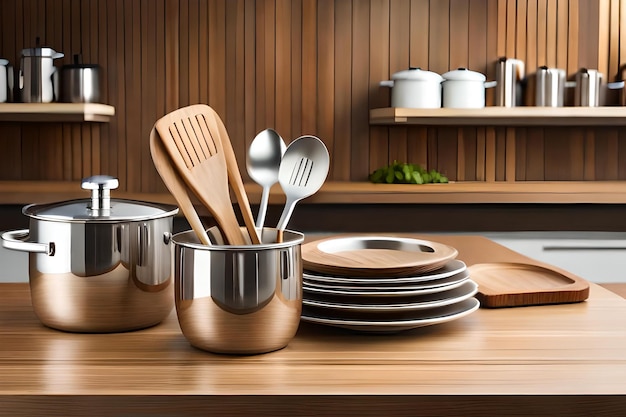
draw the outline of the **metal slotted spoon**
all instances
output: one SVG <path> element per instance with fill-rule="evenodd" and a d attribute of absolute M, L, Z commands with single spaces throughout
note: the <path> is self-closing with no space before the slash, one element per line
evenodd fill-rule
<path fill-rule="evenodd" d="M 219 226 L 227 242 L 232 245 L 245 245 L 246 241 L 241 231 L 232 205 L 228 183 L 228 172 L 223 148 L 220 139 L 212 136 L 207 120 L 212 115 L 204 113 L 200 107 L 190 106 L 173 111 L 157 121 L 155 125 L 161 139 L 180 175 L 198 198 L 212 214 Z"/>
<path fill-rule="evenodd" d="M 330 167 L 330 160 L 328 150 L 322 141 L 314 136 L 301 136 L 288 145 L 281 162 L 279 170 L 279 182 L 286 196 L 286 203 L 276 228 L 280 231 L 285 230 L 292 214 L 296 203 L 302 199 L 310 196 L 319 190 L 325 181 Z"/>

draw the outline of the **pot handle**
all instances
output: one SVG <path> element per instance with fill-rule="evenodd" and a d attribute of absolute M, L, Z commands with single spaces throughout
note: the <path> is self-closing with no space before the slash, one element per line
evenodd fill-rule
<path fill-rule="evenodd" d="M 394 85 L 394 81 L 392 80 L 387 80 L 383 81 L 380 81 L 379 85 L 382 87 L 393 87 Z"/>
<path fill-rule="evenodd" d="M 488 81 L 484 83 L 484 87 L 487 88 L 493 88 L 497 86 L 497 81 Z"/>
<path fill-rule="evenodd" d="M 49 256 L 53 256 L 55 252 L 55 246 L 54 242 L 44 243 L 26 242 L 26 240 L 29 236 L 29 229 L 23 229 L 17 230 L 3 232 L 1 236 L 2 240 L 2 246 L 7 249 L 19 251 L 38 253 L 44 253 Z"/>

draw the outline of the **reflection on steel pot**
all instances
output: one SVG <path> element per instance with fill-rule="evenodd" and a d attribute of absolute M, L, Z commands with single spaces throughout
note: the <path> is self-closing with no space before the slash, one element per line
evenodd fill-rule
<path fill-rule="evenodd" d="M 381 81 L 379 86 L 392 87 L 391 96 L 391 106 L 399 108 L 441 108 L 441 85 L 443 78 L 437 73 L 416 68 L 411 68 L 408 70 L 400 71 L 393 74 L 391 80 Z"/>
<path fill-rule="evenodd" d="M 30 205 L 23 208 L 23 213 L 30 218 L 29 229 L 2 233 L 3 247 L 10 249 L 29 252 L 29 278 L 33 309 L 43 324 L 56 329 L 78 332 L 109 332 L 133 330 L 152 326 L 162 321 L 173 307 L 170 242 L 174 215 L 178 212 L 177 207 L 110 198 L 110 190 L 118 185 L 117 179 L 106 176 L 95 176 L 83 180 L 82 188 L 92 190 L 92 198 L 42 205 Z"/>
<path fill-rule="evenodd" d="M 280 349 L 286 346 L 295 334 L 299 326 L 302 307 L 302 273 L 301 244 L 304 238 L 301 233 L 285 230 L 281 244 L 277 242 L 277 229 L 262 228 L 261 244 L 236 246 L 223 244 L 223 240 L 215 227 L 208 231 L 213 244 L 209 246 L 200 244 L 193 230 L 173 235 L 175 271 L 175 295 L 177 316 L 182 332 L 192 346 L 211 352 L 237 354 L 257 354 Z"/>
<path fill-rule="evenodd" d="M 450 71 L 442 75 L 444 79 L 443 86 L 443 107 L 450 108 L 483 108 L 485 105 L 485 89 L 495 87 L 496 82 L 486 82 L 486 76 L 481 73 L 469 70 L 465 68 L 459 68 L 456 70 Z"/>

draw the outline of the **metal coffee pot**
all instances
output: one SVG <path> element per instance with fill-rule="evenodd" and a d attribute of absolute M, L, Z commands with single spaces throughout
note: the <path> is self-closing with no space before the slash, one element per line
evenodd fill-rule
<path fill-rule="evenodd" d="M 511 107 L 522 105 L 522 85 L 525 75 L 525 66 L 522 60 L 502 57 L 498 59 L 496 67 L 496 106 Z"/>
<path fill-rule="evenodd" d="M 21 101 L 27 103 L 48 103 L 53 101 L 55 97 L 54 90 L 53 76 L 55 76 L 56 68 L 53 64 L 53 59 L 62 58 L 64 54 L 56 51 L 51 48 L 39 46 L 39 39 L 37 39 L 36 46 L 32 48 L 23 49 L 19 74 L 19 90 L 21 97 Z"/>

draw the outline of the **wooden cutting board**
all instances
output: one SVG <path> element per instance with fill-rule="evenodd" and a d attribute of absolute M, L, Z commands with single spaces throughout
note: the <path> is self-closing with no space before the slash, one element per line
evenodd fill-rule
<path fill-rule="evenodd" d="M 587 281 L 575 275 L 559 269 L 540 265 L 521 263 L 496 262 L 494 263 L 483 263 L 472 265 L 469 269 L 471 279 L 475 281 L 479 287 L 477 296 L 483 307 L 509 307 L 580 302 L 586 300 L 589 295 L 589 285 Z"/>

